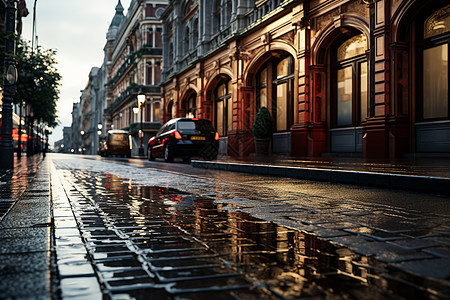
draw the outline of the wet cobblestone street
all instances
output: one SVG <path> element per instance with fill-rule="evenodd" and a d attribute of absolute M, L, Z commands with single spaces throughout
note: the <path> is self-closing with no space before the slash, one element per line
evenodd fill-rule
<path fill-rule="evenodd" d="M 373 213 L 362 205 L 346 206 L 342 203 L 327 207 L 326 199 L 319 197 L 314 205 L 328 209 L 320 215 L 309 199 L 302 205 L 290 206 L 292 193 L 277 194 L 272 191 L 210 180 L 209 184 L 203 179 L 152 170 L 129 172 L 129 178 L 122 178 L 108 172 L 100 172 L 93 162 L 86 165 L 63 160 L 54 160 L 52 171 L 52 194 L 54 211 L 56 254 L 63 298 L 87 296 L 100 299 L 104 294 L 113 299 L 203 299 L 212 297 L 222 299 L 336 298 L 355 299 L 418 299 L 429 298 L 444 299 L 450 295 L 448 279 L 448 247 L 434 239 L 409 239 L 405 231 L 407 223 L 400 223 L 389 232 L 361 225 L 365 222 L 373 222 Z M 445 240 L 447 225 L 434 225 L 443 234 L 431 235 L 432 216 L 420 217 L 404 212 L 402 218 L 423 221 L 424 229 L 406 232 L 416 236 L 429 235 Z M 434 263 L 441 278 L 430 278 L 417 275 L 407 269 L 409 263 L 418 261 L 428 264 Z M 264 197 L 281 198 L 276 204 L 256 205 Z M 389 212 L 394 219 L 399 211 L 379 206 L 377 211 Z M 263 211 L 271 215 L 272 220 L 256 218 Z M 146 177 L 147 184 L 139 183 L 138 172 Z M 350 245 L 351 250 L 341 245 Z"/>

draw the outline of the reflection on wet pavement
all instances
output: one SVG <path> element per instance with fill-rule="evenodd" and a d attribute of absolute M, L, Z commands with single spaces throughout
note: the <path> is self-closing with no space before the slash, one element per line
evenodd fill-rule
<path fill-rule="evenodd" d="M 169 188 L 137 185 L 128 180 L 111 175 L 71 169 L 58 165 L 58 173 L 64 176 L 63 185 L 67 195 L 90 260 L 105 293 L 114 299 L 203 299 L 207 297 L 216 297 L 222 299 L 336 298 L 355 299 L 377 299 L 396 298 L 417 299 L 449 296 L 449 286 L 411 275 L 392 268 L 370 256 L 361 255 L 304 232 L 255 218 L 246 213 L 230 209 L 234 203 L 216 203 L 214 196 L 209 197 L 192 194 Z M 64 250 L 64 238 L 71 245 L 81 244 L 63 219 L 56 219 L 57 255 Z M 71 260 L 57 262 L 69 272 L 63 276 L 66 280 L 91 273 L 90 269 L 75 257 Z M 352 222 L 333 225 L 367 235 L 376 234 L 365 228 L 355 227 Z"/>
<path fill-rule="evenodd" d="M 35 176 L 42 158 L 40 155 L 36 155 L 32 157 L 22 157 L 21 159 L 15 158 L 14 163 L 15 168 L 12 170 L 0 170 L 0 222 L 13 205 L 26 189 L 31 181 Z"/>

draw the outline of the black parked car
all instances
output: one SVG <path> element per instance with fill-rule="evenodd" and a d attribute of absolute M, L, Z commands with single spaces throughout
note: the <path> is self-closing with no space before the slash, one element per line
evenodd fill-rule
<path fill-rule="evenodd" d="M 107 156 L 116 155 L 131 157 L 131 153 L 132 145 L 131 137 L 128 131 L 120 130 L 109 130 L 105 141 L 100 143 L 97 151 L 99 155 L 107 157 Z"/>
<path fill-rule="evenodd" d="M 157 134 L 149 140 L 147 150 L 147 156 L 149 160 L 153 160 L 157 157 L 163 157 L 166 161 L 171 162 L 176 157 L 181 157 L 184 161 L 188 161 L 192 156 L 201 156 L 208 160 L 216 159 L 218 152 L 219 135 L 212 124 L 209 120 L 193 118 L 177 118 L 169 121 L 161 127 Z"/>

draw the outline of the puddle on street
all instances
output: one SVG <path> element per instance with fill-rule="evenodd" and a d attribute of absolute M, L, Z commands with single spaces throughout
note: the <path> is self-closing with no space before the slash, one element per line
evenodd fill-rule
<path fill-rule="evenodd" d="M 360 255 L 309 234 L 262 220 L 236 210 L 234 204 L 216 203 L 214 198 L 206 198 L 171 189 L 135 185 L 130 181 L 107 174 L 96 174 L 84 171 L 69 170 L 60 172 L 77 188 L 69 191 L 68 195 L 89 253 L 106 293 L 113 299 L 202 299 L 215 296 L 220 299 L 292 299 L 296 298 L 333 299 L 407 299 L 440 298 L 439 292 L 432 289 L 433 282 L 398 271 L 369 257 Z"/>

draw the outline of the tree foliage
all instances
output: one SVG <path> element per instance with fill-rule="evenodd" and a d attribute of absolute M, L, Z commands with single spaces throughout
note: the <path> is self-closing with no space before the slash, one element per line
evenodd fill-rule
<path fill-rule="evenodd" d="M 44 49 L 40 46 L 35 49 L 34 53 L 29 45 L 26 41 L 20 40 L 17 46 L 17 64 L 18 74 L 17 91 L 14 97 L 16 104 L 23 100 L 30 105 L 34 114 L 33 118 L 40 121 L 45 122 L 51 127 L 55 127 L 58 123 L 56 106 L 59 99 L 59 88 L 62 78 L 56 67 L 57 63 L 55 57 L 57 51 L 50 49 Z"/>

